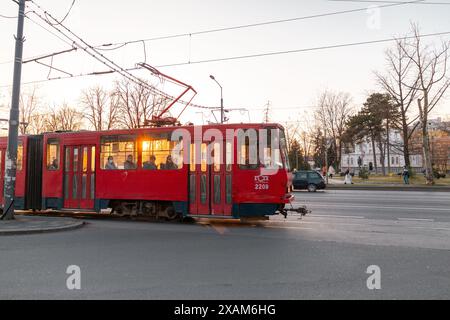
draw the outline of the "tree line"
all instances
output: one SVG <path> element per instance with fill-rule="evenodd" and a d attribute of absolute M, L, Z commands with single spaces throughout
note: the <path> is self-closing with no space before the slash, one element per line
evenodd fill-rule
<path fill-rule="evenodd" d="M 299 129 L 298 125 L 286 124 L 291 134 L 291 146 L 301 145 L 300 152 L 305 159 L 314 160 L 317 167 L 324 168 L 326 160 L 337 169 L 341 167 L 342 151 L 358 142 L 366 141 L 372 144 L 372 150 L 377 150 L 380 158 L 372 160 L 376 170 L 381 163 L 381 171 L 386 175 L 386 169 L 390 172 L 390 161 L 387 161 L 389 167 L 385 169 L 385 159 L 389 159 L 391 148 L 400 150 L 403 155 L 406 166 L 411 167 L 409 146 L 413 134 L 421 134 L 424 167 L 427 184 L 434 184 L 433 169 L 430 149 L 429 116 L 445 95 L 450 85 L 450 80 L 448 75 L 449 41 L 442 40 L 434 43 L 425 42 L 418 25 L 412 22 L 410 33 L 402 37 L 396 38 L 392 47 L 385 51 L 386 67 L 383 72 L 374 72 L 374 76 L 380 90 L 369 95 L 366 102 L 359 108 L 353 106 L 351 96 L 347 93 L 325 90 L 317 100 L 317 108 L 312 119 L 306 119 L 304 129 Z M 401 131 L 403 143 L 398 145 L 390 141 L 390 132 L 395 129 Z M 306 136 L 309 142 L 305 142 L 302 136 Z"/>
<path fill-rule="evenodd" d="M 82 91 L 77 105 L 71 105 L 67 104 L 48 106 L 39 94 L 39 89 L 35 87 L 29 91 L 21 93 L 20 102 L 20 134 L 40 134 L 45 132 L 66 131 L 77 131 L 81 129 L 90 129 L 98 131 L 117 129 L 131 129 L 142 128 L 151 117 L 164 109 L 170 101 L 165 97 L 155 95 L 146 85 L 124 80 L 114 82 L 113 88 L 109 90 L 99 86 L 93 86 Z"/>

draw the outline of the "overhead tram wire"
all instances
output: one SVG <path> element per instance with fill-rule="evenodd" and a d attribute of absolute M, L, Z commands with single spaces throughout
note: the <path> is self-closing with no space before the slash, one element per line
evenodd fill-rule
<path fill-rule="evenodd" d="M 156 66 L 158 68 L 170 67 L 177 66 L 206 63 L 242 59 L 246 59 L 276 55 L 296 53 L 339 48 L 380 43 L 391 42 L 401 39 L 411 39 L 415 36 L 410 36 L 408 37 L 392 38 L 368 41 L 358 42 L 317 47 L 305 48 L 294 50 L 272 52 L 249 55 L 219 58 L 199 61 L 194 61 L 177 63 L 160 65 Z M 22 84 L 32 84 L 65 79 L 89 76 L 116 73 L 116 71 L 110 71 L 105 71 L 86 73 L 75 75 L 71 77 L 61 77 L 50 79 L 27 82 Z M 444 35 L 449 35 L 450 31 L 442 32 L 420 35 L 420 38 Z M 138 67 L 131 67 L 133 68 L 124 69 L 129 72 L 142 69 Z M 10 87 L 10 85 L 5 85 L 0 87 Z"/>
<path fill-rule="evenodd" d="M 73 32 L 63 24 L 55 18 L 48 12 L 43 9 L 42 7 L 32 0 L 30 2 L 34 4 L 38 9 L 44 12 L 45 17 L 35 11 L 30 11 L 53 28 L 61 34 L 68 39 L 72 41 L 72 45 L 77 47 L 85 52 L 95 59 L 114 71 L 136 84 L 144 86 L 152 92 L 160 95 L 164 97 L 170 99 L 174 99 L 172 97 L 154 87 L 149 85 L 142 80 L 136 77 L 110 59 L 105 56 L 90 45 L 84 40 Z M 57 27 L 61 27 L 72 36 L 68 35 Z M 55 22 L 55 23 L 50 22 L 49 18 Z M 75 41 L 72 37 L 75 37 Z"/>
<path fill-rule="evenodd" d="M 280 54 L 285 54 L 299 52 L 318 50 L 335 48 L 376 43 L 392 41 L 396 39 L 391 38 L 379 40 L 368 41 L 353 43 L 319 47 L 294 50 L 265 53 L 250 55 L 220 58 L 198 61 L 193 61 L 181 63 L 168 64 L 157 66 L 159 68 L 173 66 L 195 64 L 239 59 L 250 58 Z M 110 73 L 118 73 L 127 78 L 129 78 L 120 71 L 134 71 L 141 68 L 134 68 L 124 69 L 118 66 L 119 70 L 113 68 L 103 61 L 99 60 L 95 55 L 87 52 L 87 48 L 80 47 L 85 51 L 92 56 L 113 70 L 104 72 L 93 72 L 85 74 L 74 75 L 69 77 L 61 77 L 44 80 L 32 81 L 24 84 L 40 83 L 49 81 L 93 75 L 98 75 Z M 421 37 L 450 34 L 450 32 L 443 32 L 423 35 Z M 51 26 L 70 40 L 74 41 L 64 33 L 54 26 Z M 209 107 L 199 106 L 192 104 L 191 105 L 195 107 L 202 107 L 206 109 L 215 109 Z M 32 13 L 37 14 L 44 22 L 48 23 L 47 20 L 35 12 Z M 138 82 L 142 84 L 142 79 L 136 78 Z M 30 1 L 37 6 L 39 6 L 34 1 Z M 85 44 L 90 48 L 92 48 L 92 46 Z M 161 95 L 168 97 L 165 93 Z M 104 57 L 101 53 L 97 53 L 103 57 Z M 133 77 L 135 76 L 129 73 L 127 73 Z M 412 37 L 404 37 L 408 39 Z M 2 86 L 6 88 L 10 86 Z M 156 89 L 153 86 L 152 89 Z M 129 79 L 134 82 L 136 81 Z M 52 17 L 54 20 L 58 21 Z"/>
<path fill-rule="evenodd" d="M 401 4 L 405 2 L 400 1 L 392 1 L 372 0 L 329 0 L 327 1 L 338 2 L 345 2 L 362 3 L 385 4 Z M 434 2 L 422 1 L 415 4 L 424 5 L 450 5 L 450 2 Z"/>
<path fill-rule="evenodd" d="M 366 8 L 358 8 L 355 9 L 325 13 L 306 16 L 285 19 L 275 20 L 258 23 L 249 24 L 220 28 L 211 29 L 205 30 L 189 33 L 184 33 L 165 36 L 161 36 L 150 38 L 121 42 L 104 44 L 100 45 L 94 46 L 97 50 L 106 51 L 110 51 L 117 50 L 129 44 L 132 44 L 140 42 L 147 42 L 168 39 L 198 35 L 219 32 L 234 30 L 239 29 L 255 27 L 267 25 L 298 21 L 329 16 L 365 11 L 368 9 Z M 415 4 L 425 0 L 416 0 L 414 1 L 410 1 L 398 3 L 382 5 L 378 6 L 378 8 L 382 8 L 393 7 L 402 5 Z M 13 61 L 9 61 L 0 63 L 1 64 L 11 63 Z M 112 46 L 116 46 L 113 48 L 107 48 Z"/>
<path fill-rule="evenodd" d="M 8 16 L 1 14 L 0 13 L 0 18 L 11 19 L 16 19 L 19 17 L 15 16 Z"/>
<path fill-rule="evenodd" d="M 68 11 L 61 21 L 56 25 L 58 25 L 62 23 L 66 20 L 70 13 L 76 1 L 77 0 L 73 0 L 71 5 Z"/>
<path fill-rule="evenodd" d="M 129 71 L 120 66 L 110 59 L 99 52 L 92 46 L 51 15 L 50 13 L 45 10 L 33 0 L 28 0 L 33 4 L 41 11 L 45 13 L 45 18 L 34 10 L 30 12 L 37 16 L 69 40 L 73 41 L 73 45 L 83 50 L 92 57 L 106 66 L 113 71 L 118 73 L 132 82 L 145 87 L 152 92 L 168 99 L 175 100 L 176 98 L 150 85 L 141 79 L 128 72 Z M 182 100 L 178 100 L 179 103 L 187 105 L 188 104 L 195 107 L 199 107 L 207 109 L 211 109 L 213 108 L 193 104 Z M 74 40 L 71 36 L 69 36 L 59 29 L 58 26 L 60 26 L 78 40 Z M 52 24 L 48 19 L 49 16 L 56 24 Z M 78 43 L 79 40 L 82 44 Z"/>
<path fill-rule="evenodd" d="M 367 7 L 362 8 L 352 9 L 347 10 L 330 12 L 286 19 L 274 20 L 257 23 L 240 25 L 228 27 L 211 29 L 203 30 L 195 32 L 175 34 L 173 35 L 161 36 L 150 38 L 134 40 L 121 42 L 111 43 L 95 46 L 98 48 L 113 46 L 118 46 L 115 48 L 109 50 L 116 50 L 126 45 L 131 44 L 137 43 L 142 41 L 146 42 L 170 39 L 184 37 L 190 37 L 198 35 L 242 29 L 283 23 L 305 20 L 324 17 L 358 12 L 367 11 Z M 415 0 L 413 1 L 399 2 L 382 5 L 379 5 L 378 8 L 385 8 L 419 3 L 426 0 Z M 106 48 L 101 50 L 107 50 Z"/>
<path fill-rule="evenodd" d="M 339 48 L 357 46 L 363 45 L 383 43 L 395 41 L 398 39 L 411 39 L 416 37 L 414 36 L 406 36 L 408 37 L 390 38 L 367 41 L 349 43 L 316 47 L 307 48 L 290 50 L 282 51 L 269 52 L 247 55 L 235 56 L 219 58 L 208 59 L 195 61 L 184 62 L 178 63 L 168 64 L 157 66 L 160 68 L 186 65 L 207 63 L 225 61 L 244 59 L 263 57 L 270 56 L 287 54 L 305 52 L 322 50 Z M 449 35 L 450 31 L 446 32 L 443 32 L 420 35 L 420 38 L 443 35 Z"/>

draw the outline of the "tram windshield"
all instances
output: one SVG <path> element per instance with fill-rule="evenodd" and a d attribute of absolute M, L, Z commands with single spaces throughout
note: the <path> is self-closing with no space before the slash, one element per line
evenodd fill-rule
<path fill-rule="evenodd" d="M 291 170 L 289 160 L 287 145 L 287 141 L 285 133 L 286 132 L 282 129 L 279 130 L 280 140 L 280 148 L 282 155 L 282 159 L 284 166 L 284 168 L 288 170 L 289 171 Z"/>

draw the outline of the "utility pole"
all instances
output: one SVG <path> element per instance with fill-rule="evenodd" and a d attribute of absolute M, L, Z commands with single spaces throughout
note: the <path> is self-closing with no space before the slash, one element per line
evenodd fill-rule
<path fill-rule="evenodd" d="M 220 88 L 221 94 L 221 123 L 222 125 L 225 121 L 225 117 L 224 112 L 225 112 L 224 107 L 223 90 L 223 87 L 221 85 L 216 79 L 213 75 L 210 75 L 210 78 L 217 83 Z"/>
<path fill-rule="evenodd" d="M 269 123 L 269 115 L 271 104 L 271 103 L 269 100 L 267 104 L 266 103 L 265 114 L 265 123 Z"/>
<path fill-rule="evenodd" d="M 325 149 L 325 173 L 326 177 L 325 177 L 327 186 L 329 183 L 329 179 L 328 168 L 329 170 L 328 161 L 328 143 L 327 132 L 326 127 L 324 131 Z"/>
<path fill-rule="evenodd" d="M 17 159 L 18 139 L 19 117 L 19 103 L 21 80 L 23 49 L 24 36 L 23 38 L 24 22 L 25 0 L 18 0 L 19 7 L 18 22 L 15 49 L 13 85 L 12 99 L 9 124 L 8 147 L 6 157 L 6 163 L 4 193 L 5 204 L 3 210 L 3 214 L 1 218 L 4 220 L 10 220 L 14 219 L 14 209 L 16 174 Z"/>
<path fill-rule="evenodd" d="M 223 89 L 220 85 L 221 93 L 221 124 L 224 124 L 225 120 L 224 109 L 224 104 L 223 93 Z"/>

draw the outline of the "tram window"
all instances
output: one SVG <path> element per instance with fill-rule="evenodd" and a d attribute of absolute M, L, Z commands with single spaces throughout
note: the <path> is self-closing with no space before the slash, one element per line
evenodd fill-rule
<path fill-rule="evenodd" d="M 60 166 L 60 145 L 58 140 L 53 139 L 49 139 L 47 142 L 47 169 L 51 171 L 55 171 L 59 170 Z"/>
<path fill-rule="evenodd" d="M 88 170 L 88 147 L 84 147 L 83 150 L 83 156 L 82 154 L 83 160 L 82 158 L 83 164 L 83 172 L 87 172 Z"/>
<path fill-rule="evenodd" d="M 280 135 L 280 148 L 283 159 L 284 168 L 288 170 L 289 171 L 291 170 L 288 156 L 287 145 L 287 141 L 286 136 L 284 130 L 281 130 L 279 131 Z"/>
<path fill-rule="evenodd" d="M 96 161 L 95 163 L 96 155 L 96 147 L 94 146 L 92 147 L 91 148 L 91 172 L 95 172 L 96 170 Z"/>
<path fill-rule="evenodd" d="M 70 170 L 70 161 L 71 149 L 68 147 L 66 147 L 65 152 L 65 172 L 69 172 Z"/>
<path fill-rule="evenodd" d="M 214 163 L 214 172 L 220 172 L 221 170 L 222 159 L 221 154 L 221 146 L 223 146 L 219 143 L 214 143 L 214 153 L 213 157 Z"/>
<path fill-rule="evenodd" d="M 79 148 L 74 148 L 73 151 L 73 172 L 78 172 L 79 160 Z"/>
<path fill-rule="evenodd" d="M 195 143 L 191 143 L 190 148 L 190 170 L 191 172 L 195 172 L 196 170 L 196 145 Z"/>
<path fill-rule="evenodd" d="M 159 134 L 155 134 L 144 136 L 142 143 L 142 168 L 145 170 L 175 170 L 183 168 L 183 141 L 171 141 L 169 133 L 161 133 Z"/>
<path fill-rule="evenodd" d="M 100 155 L 101 165 L 101 169 L 108 170 L 132 170 L 137 168 L 137 153 L 135 137 L 128 135 L 121 135 L 119 136 L 107 136 L 101 138 L 101 150 Z"/>
<path fill-rule="evenodd" d="M 207 154 L 208 149 L 207 144 L 203 143 L 201 145 L 201 171 L 203 172 L 207 172 L 208 163 Z"/>
<path fill-rule="evenodd" d="M 228 142 L 226 144 L 226 170 L 227 172 L 231 172 L 232 170 L 233 158 L 233 154 L 232 143 Z"/>
<path fill-rule="evenodd" d="M 238 141 L 238 157 L 239 165 L 240 169 L 249 170 L 257 170 L 259 165 L 258 160 L 258 136 L 256 130 L 251 129 L 242 134 L 239 134 Z"/>
<path fill-rule="evenodd" d="M 21 142 L 20 141 L 18 145 L 17 160 L 17 171 L 22 171 L 23 167 L 23 156 L 24 152 L 23 143 Z"/>
<path fill-rule="evenodd" d="M 269 169 L 279 169 L 283 167 L 283 164 L 281 158 L 279 146 L 279 138 L 278 129 L 268 129 L 260 131 L 260 147 L 264 161 L 264 166 Z"/>

